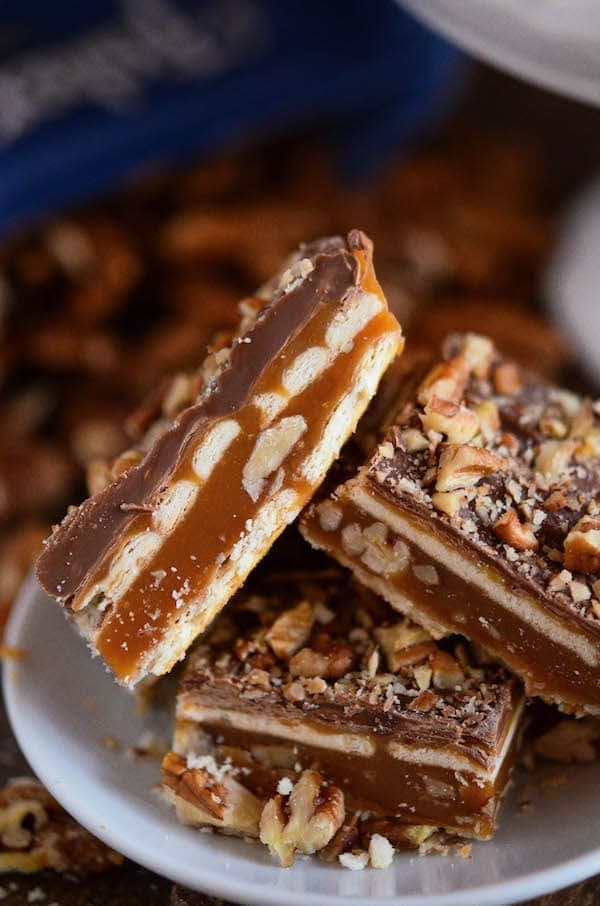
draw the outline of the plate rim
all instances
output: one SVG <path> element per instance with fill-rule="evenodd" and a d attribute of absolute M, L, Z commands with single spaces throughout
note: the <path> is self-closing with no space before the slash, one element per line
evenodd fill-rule
<path fill-rule="evenodd" d="M 32 752 L 18 717 L 15 690 L 19 686 L 9 675 L 20 663 L 4 662 L 2 673 L 2 681 L 4 702 L 13 733 L 32 770 L 49 791 L 78 822 L 105 843 L 144 867 L 172 881 L 201 892 L 242 903 L 270 906 L 340 906 L 343 900 L 345 906 L 365 906 L 364 896 L 277 890 L 260 882 L 240 881 L 219 869 L 202 868 L 202 875 L 180 863 L 174 867 L 169 857 L 163 858 L 160 851 L 147 852 L 141 842 L 106 826 L 99 827 L 97 821 L 68 785 L 57 784 L 46 770 L 36 751 Z M 369 903 L 392 906 L 508 906 L 536 896 L 555 891 L 592 876 L 600 870 L 600 846 L 582 855 L 542 870 L 522 875 L 512 880 L 440 894 L 414 894 L 389 897 L 370 896 Z M 35 605 L 36 597 L 44 593 L 30 573 L 13 605 L 5 631 L 5 644 L 17 647 L 31 607 Z"/>
<path fill-rule="evenodd" d="M 439 7 L 436 2 L 433 6 L 424 4 L 422 0 L 396 0 L 403 7 L 431 29 L 473 56 L 519 79 L 527 81 L 536 86 L 551 91 L 578 102 L 587 104 L 593 107 L 598 107 L 598 82 L 578 75 L 570 75 L 561 71 L 561 76 L 557 78 L 555 71 L 547 60 L 542 61 L 534 57 L 528 57 L 516 50 L 505 41 L 490 33 L 478 33 L 474 26 L 461 28 L 445 16 L 438 17 Z"/>

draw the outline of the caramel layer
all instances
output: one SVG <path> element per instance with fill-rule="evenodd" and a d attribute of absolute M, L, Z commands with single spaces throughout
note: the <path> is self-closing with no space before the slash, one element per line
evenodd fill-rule
<path fill-rule="evenodd" d="M 156 643 L 178 610 L 200 596 L 221 563 L 220 558 L 231 550 L 244 534 L 250 531 L 262 503 L 253 501 L 242 486 L 243 471 L 260 431 L 260 410 L 249 405 L 235 416 L 241 431 L 200 489 L 194 505 L 186 517 L 166 539 L 155 556 L 105 619 L 96 642 L 97 649 L 118 677 L 128 676 L 145 652 Z M 332 413 L 351 387 L 368 351 L 381 336 L 396 326 L 390 313 L 382 312 L 370 321 L 355 339 L 351 350 L 338 356 L 327 370 L 302 393 L 292 399 L 284 411 L 285 418 L 300 415 L 306 419 L 307 429 L 285 461 L 284 489 L 295 494 L 294 507 L 296 513 L 311 496 L 313 484 L 304 477 L 301 468 L 309 452 L 319 442 Z M 282 372 L 305 347 L 320 344 L 331 318 L 322 313 L 270 366 L 256 388 L 256 393 L 269 392 L 279 386 Z M 192 467 L 193 452 L 190 448 L 172 480 L 193 480 Z M 134 530 L 138 533 L 151 530 L 151 516 L 142 514 L 136 518 Z M 90 582 L 101 581 L 102 575 L 91 573 Z M 158 584 L 154 576 L 163 574 L 163 580 Z M 278 528 L 277 535 L 286 526 L 284 521 Z"/>
<path fill-rule="evenodd" d="M 395 507 L 402 520 L 416 532 L 430 534 L 431 528 L 426 521 L 379 496 L 361 482 L 361 500 L 367 505 L 368 495 L 373 501 L 373 515 L 349 499 L 344 489 L 335 503 L 343 515 L 335 529 L 325 530 L 319 517 L 319 505 L 313 508 L 303 527 L 303 533 L 311 543 L 326 550 L 343 564 L 355 570 L 360 579 L 382 594 L 392 605 L 407 612 L 416 619 L 426 620 L 478 642 L 510 667 L 525 680 L 527 694 L 540 696 L 575 709 L 600 707 L 600 667 L 598 663 L 588 663 L 576 651 L 557 640 L 561 630 L 581 637 L 592 650 L 598 650 L 598 639 L 591 633 L 586 634 L 581 622 L 552 614 L 545 617 L 557 622 L 552 637 L 533 626 L 527 609 L 544 609 L 542 605 L 494 570 L 494 565 L 462 543 L 440 523 L 436 523 L 435 535 L 438 542 L 444 545 L 450 562 L 456 553 L 466 558 L 493 583 L 499 595 L 520 593 L 523 600 L 523 616 L 519 615 L 465 580 L 438 558 L 432 559 L 410 537 L 391 528 L 386 517 L 387 508 Z M 362 531 L 379 521 L 385 521 L 388 532 L 386 544 L 391 550 L 398 541 L 406 546 L 408 557 L 399 571 L 385 575 L 372 569 L 361 554 L 352 553 L 343 539 L 344 528 L 356 524 Z"/>
<path fill-rule="evenodd" d="M 229 415 L 243 405 L 267 366 L 312 317 L 314 313 L 333 299 L 340 300 L 358 281 L 358 260 L 342 244 L 315 257 L 312 281 L 302 283 L 266 309 L 247 337 L 251 341 L 236 344 L 232 349 L 229 367 L 223 371 L 208 397 L 183 412 L 170 429 L 161 436 L 139 466 L 129 469 L 118 481 L 85 502 L 65 519 L 59 529 L 49 539 L 36 567 L 37 578 L 48 593 L 64 601 L 71 599 L 86 582 L 89 575 L 135 519 L 135 509 L 123 509 L 123 505 L 143 506 L 151 502 L 170 477 L 177 465 L 182 448 L 207 425 L 209 419 Z"/>
<path fill-rule="evenodd" d="M 373 734 L 369 738 L 375 750 L 368 758 L 347 752 L 283 740 L 263 733 L 250 733 L 228 726 L 217 724 L 202 724 L 202 729 L 218 741 L 219 751 L 236 762 L 236 749 L 244 753 L 239 759 L 240 766 L 244 768 L 242 782 L 262 798 L 273 794 L 278 778 L 289 773 L 290 768 L 297 771 L 309 768 L 322 772 L 328 780 L 343 790 L 348 808 L 400 819 L 408 823 L 435 825 L 486 839 L 493 835 L 503 795 L 513 765 L 516 735 L 511 735 L 502 760 L 497 770 L 484 777 L 455 769 L 401 760 L 391 755 L 386 745 Z M 512 722 L 508 730 L 515 729 Z"/>
<path fill-rule="evenodd" d="M 53 585 L 120 681 L 134 683 L 146 672 L 165 673 L 237 589 L 251 569 L 308 500 L 377 388 L 377 381 L 402 342 L 400 332 L 373 274 L 369 242 L 358 234 L 346 247 L 319 253 L 299 286 L 284 290 L 233 349 L 228 366 L 202 402 L 185 411 L 159 439 L 143 461 L 69 517 L 50 543 L 38 566 L 41 579 L 59 568 L 61 554 L 67 557 L 63 579 Z"/>

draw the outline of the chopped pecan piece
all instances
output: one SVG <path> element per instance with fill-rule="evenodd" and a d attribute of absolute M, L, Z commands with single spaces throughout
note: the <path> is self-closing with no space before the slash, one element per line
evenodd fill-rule
<path fill-rule="evenodd" d="M 431 659 L 431 664 L 434 686 L 440 689 L 452 689 L 464 682 L 465 676 L 457 660 L 445 651 L 436 648 L 435 652 Z"/>
<path fill-rule="evenodd" d="M 459 403 L 462 397 L 468 381 L 469 373 L 469 367 L 466 359 L 461 356 L 455 356 L 454 358 L 436 365 L 432 368 L 421 383 L 418 393 L 418 401 L 425 406 L 435 397 L 455 403 Z"/>
<path fill-rule="evenodd" d="M 435 492 L 432 496 L 432 503 L 435 508 L 451 517 L 456 516 L 465 505 L 472 499 L 476 492 L 472 489 L 460 488 L 453 491 L 443 492 Z"/>
<path fill-rule="evenodd" d="M 176 808 L 179 820 L 185 825 L 213 825 L 233 833 L 257 837 L 258 833 L 262 802 L 228 772 L 213 766 L 210 756 L 203 756 L 191 762 L 171 751 L 164 758 L 162 764 L 163 789 Z M 190 768 L 189 763 L 195 764 Z"/>
<path fill-rule="evenodd" d="M 426 690 L 430 687 L 432 676 L 432 668 L 424 664 L 413 667 L 413 674 L 418 687 L 420 691 Z"/>
<path fill-rule="evenodd" d="M 289 660 L 289 671 L 292 676 L 315 677 L 321 677 L 325 679 L 336 679 L 345 675 L 351 667 L 354 659 L 353 651 L 349 644 L 342 640 L 334 639 L 326 633 L 321 632 L 316 635 L 311 647 L 302 648 Z"/>
<path fill-rule="evenodd" d="M 523 386 L 519 370 L 515 364 L 511 362 L 507 362 L 499 365 L 494 369 L 493 378 L 494 387 L 497 393 L 508 396 L 516 394 L 521 391 Z"/>
<path fill-rule="evenodd" d="M 579 408 L 572 419 L 569 431 L 569 437 L 577 439 L 585 439 L 588 434 L 592 431 L 594 423 L 594 415 L 592 401 L 588 398 L 583 399 Z"/>
<path fill-rule="evenodd" d="M 588 574 L 600 571 L 600 517 L 583 516 L 571 530 L 564 541 L 564 549 L 565 555 L 564 562 L 566 569 Z"/>
<path fill-rule="evenodd" d="M 423 712 L 429 712 L 434 708 L 439 698 L 434 693 L 429 690 L 422 690 L 411 702 L 408 707 L 412 710 Z"/>
<path fill-rule="evenodd" d="M 390 668 L 394 672 L 398 671 L 400 668 L 417 664 L 434 654 L 436 650 L 436 644 L 432 641 L 427 641 L 421 643 L 412 645 L 394 652 L 388 660 Z"/>
<path fill-rule="evenodd" d="M 424 430 L 428 432 L 433 431 L 446 436 L 450 443 L 466 443 L 472 439 L 479 430 L 479 421 L 477 415 L 469 408 L 434 396 L 425 407 L 424 413 L 420 416 Z"/>
<path fill-rule="evenodd" d="M 496 535 L 505 543 L 519 551 L 534 550 L 538 550 L 538 541 L 532 530 L 527 526 L 521 523 L 515 510 L 511 508 L 498 519 L 494 524 L 493 528 Z"/>
<path fill-rule="evenodd" d="M 287 610 L 278 617 L 267 632 L 265 638 L 276 656 L 283 659 L 288 659 L 293 655 L 307 642 L 312 630 L 315 618 L 312 604 L 307 601 L 303 601 L 294 607 Z"/>
<path fill-rule="evenodd" d="M 475 377 L 481 380 L 487 380 L 494 354 L 494 345 L 489 338 L 473 333 L 468 333 L 463 343 L 461 354 L 466 361 L 471 372 Z"/>
<path fill-rule="evenodd" d="M 406 619 L 392 625 L 375 628 L 374 634 L 386 657 L 390 671 L 395 672 L 403 666 L 411 666 L 426 658 L 436 647 L 427 631 Z"/>
<path fill-rule="evenodd" d="M 415 428 L 408 428 L 400 431 L 400 437 L 405 449 L 409 452 L 417 452 L 429 448 L 429 442 L 425 436 L 420 431 Z M 382 443 L 379 449 L 384 446 Z"/>
<path fill-rule="evenodd" d="M 436 491 L 441 492 L 448 492 L 476 485 L 481 478 L 489 474 L 507 470 L 508 464 L 504 458 L 484 448 L 463 444 L 459 445 L 449 443 L 443 445 L 440 457 L 436 481 Z"/>
<path fill-rule="evenodd" d="M 552 482 L 556 481 L 563 477 L 568 467 L 576 447 L 576 442 L 569 440 L 551 440 L 541 443 L 535 461 L 536 472 L 540 474 L 543 478 Z"/>
<path fill-rule="evenodd" d="M 497 405 L 491 400 L 486 400 L 479 403 L 474 410 L 478 418 L 481 433 L 487 443 L 492 440 L 496 432 L 500 427 L 501 421 Z"/>
<path fill-rule="evenodd" d="M 260 839 L 279 860 L 283 868 L 293 865 L 295 851 L 310 854 L 319 851 L 329 843 L 345 820 L 344 796 L 341 790 L 335 786 L 327 784 L 319 772 L 308 770 L 302 772 L 289 795 L 277 794 L 265 804 L 260 820 Z"/>

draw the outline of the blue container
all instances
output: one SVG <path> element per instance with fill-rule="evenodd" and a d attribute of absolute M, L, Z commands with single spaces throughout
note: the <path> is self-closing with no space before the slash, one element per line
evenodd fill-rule
<path fill-rule="evenodd" d="M 454 94 L 462 70 L 459 53 L 400 10 L 392 0 L 174 0 L 56 0 L 6 0 L 2 5 L 0 36 L 0 235 L 18 224 L 108 188 L 141 166 L 208 154 L 309 125 L 325 130 L 330 135 L 341 173 L 352 179 L 363 179 L 389 155 L 436 123 Z"/>

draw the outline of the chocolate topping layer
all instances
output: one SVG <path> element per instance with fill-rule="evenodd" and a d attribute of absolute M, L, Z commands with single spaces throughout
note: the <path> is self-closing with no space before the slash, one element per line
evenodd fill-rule
<path fill-rule="evenodd" d="M 255 714 L 260 728 L 260 716 L 302 722 L 326 732 L 398 737 L 405 744 L 435 748 L 449 746 L 486 768 L 493 763 L 522 690 L 519 683 L 498 666 L 479 666 L 464 643 L 451 639 L 437 644 L 420 628 L 401 618 L 384 602 L 343 575 L 330 572 L 324 578 L 308 573 L 304 582 L 297 580 L 265 594 L 240 593 L 213 631 L 191 657 L 180 686 L 180 718 L 187 718 L 187 704 Z M 282 614 L 289 613 L 287 625 L 275 631 L 275 638 L 293 633 L 295 608 L 299 601 L 314 607 L 314 622 L 300 653 L 286 654 L 269 642 L 271 628 Z M 325 625 L 317 619 L 323 607 L 331 612 Z"/>
<path fill-rule="evenodd" d="M 214 380 L 198 403 L 184 410 L 154 444 L 141 462 L 128 470 L 114 482 L 71 512 L 48 540 L 36 567 L 37 579 L 48 593 L 67 602 L 79 591 L 87 576 L 136 517 L 136 509 L 152 509 L 191 440 L 206 429 L 210 421 L 235 412 L 247 399 L 265 368 L 287 342 L 297 334 L 317 310 L 342 298 L 358 284 L 359 270 L 351 249 L 369 249 L 370 242 L 360 231 L 351 231 L 346 244 L 341 238 L 326 239 L 301 249 L 300 257 L 309 257 L 314 268 L 302 281 L 288 289 L 278 287 L 247 333 L 235 342 L 227 364 Z"/>
<path fill-rule="evenodd" d="M 583 520 L 589 519 L 591 529 L 600 509 L 600 405 L 553 386 L 501 357 L 489 343 L 489 360 L 479 374 L 462 374 L 461 363 L 468 337 L 453 335 L 446 341 L 439 367 L 445 368 L 440 395 L 454 382 L 459 388 L 451 404 L 435 396 L 427 402 L 414 398 L 403 406 L 382 447 L 373 456 L 364 475 L 373 492 L 431 524 L 432 530 L 450 535 L 456 544 L 474 549 L 484 561 L 545 604 L 549 610 L 600 637 L 600 570 L 583 560 L 579 569 L 565 556 L 571 531 Z M 442 429 L 452 430 L 466 415 L 476 413 L 481 422 L 475 436 L 459 445 L 446 442 Z M 442 508 L 448 506 L 448 488 L 459 504 L 452 516 Z M 484 458 L 488 452 L 497 459 L 490 470 Z M 459 472 L 467 464 L 472 477 Z M 434 419 L 442 411 L 447 421 Z M 428 385 L 425 376 L 420 393 Z"/>

